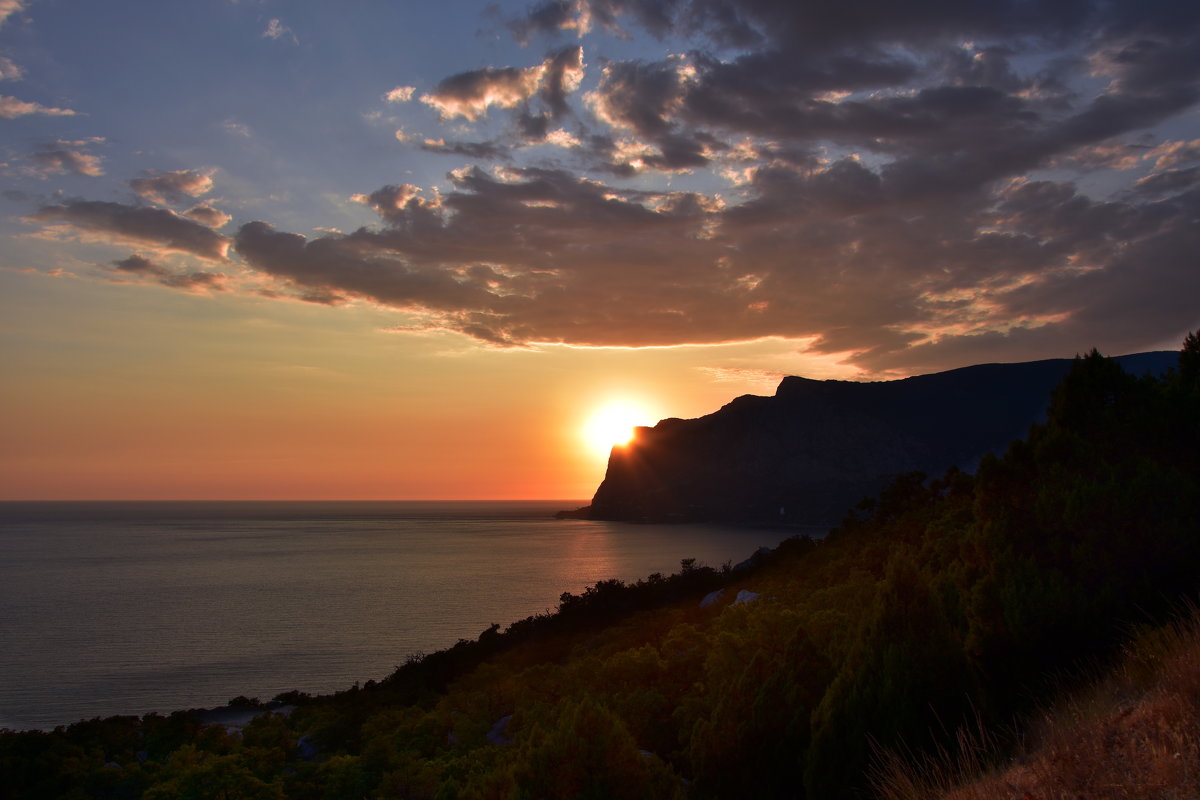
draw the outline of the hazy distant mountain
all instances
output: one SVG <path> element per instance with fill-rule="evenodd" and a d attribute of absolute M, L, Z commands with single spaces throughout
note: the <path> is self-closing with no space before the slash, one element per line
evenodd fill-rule
<path fill-rule="evenodd" d="M 919 470 L 934 476 L 954 465 L 971 472 L 985 453 L 1002 451 L 1045 413 L 1052 390 L 1067 373 L 1073 359 L 1057 359 L 1013 364 L 985 364 L 899 380 L 867 383 L 785 377 L 773 397 L 743 395 L 710 415 L 691 420 L 665 419 L 652 428 L 640 428 L 632 444 L 612 450 L 606 474 L 587 513 L 593 519 L 644 521 L 722 520 L 800 524 L 836 523 L 859 499 L 876 493 L 893 475 Z M 1127 372 L 1160 374 L 1177 363 L 1178 353 L 1166 351 L 1117 357 Z"/>

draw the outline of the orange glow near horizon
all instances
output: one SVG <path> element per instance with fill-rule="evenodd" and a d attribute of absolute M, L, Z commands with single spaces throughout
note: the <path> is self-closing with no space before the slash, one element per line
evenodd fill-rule
<path fill-rule="evenodd" d="M 395 317 L 387 310 L 272 303 L 237 297 L 200 297 L 146 288 L 56 280 L 0 271 L 0 278 L 19 286 L 31 301 L 6 306 L 3 323 L 27 341 L 18 355 L 6 354 L 5 420 L 0 458 L 0 500 L 587 500 L 601 483 L 613 444 L 628 441 L 634 426 L 652 426 L 665 417 L 695 418 L 715 411 L 741 393 L 769 394 L 783 372 L 825 377 L 836 375 L 822 359 L 803 360 L 787 342 L 650 350 L 488 349 L 446 333 L 415 338 L 379 334 Z"/>

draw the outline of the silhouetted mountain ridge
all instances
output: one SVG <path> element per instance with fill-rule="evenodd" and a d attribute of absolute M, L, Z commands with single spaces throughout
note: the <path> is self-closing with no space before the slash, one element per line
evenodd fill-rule
<path fill-rule="evenodd" d="M 1055 359 L 1009 364 L 983 364 L 891 381 L 859 382 L 785 377 L 773 397 L 742 395 L 713 413 L 693 420 L 667 419 L 652 427 L 639 428 L 633 443 L 612 450 L 605 477 L 585 514 L 591 518 L 634 521 L 725 521 L 796 524 L 833 524 L 861 498 L 877 493 L 894 475 L 919 471 L 935 476 L 954 466 L 971 472 L 985 454 L 1001 451 L 1044 416 L 1053 389 L 1069 371 L 1074 359 Z M 1178 353 L 1164 350 L 1115 358 L 1130 374 L 1162 373 L 1176 364 Z"/>

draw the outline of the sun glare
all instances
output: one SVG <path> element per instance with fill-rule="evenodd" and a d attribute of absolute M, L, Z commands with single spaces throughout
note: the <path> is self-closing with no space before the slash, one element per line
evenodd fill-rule
<path fill-rule="evenodd" d="M 581 433 L 589 451 L 598 457 L 607 457 L 614 446 L 624 445 L 633 439 L 635 427 L 642 425 L 652 425 L 654 421 L 645 409 L 635 404 L 625 401 L 614 401 L 596 409 L 584 424 Z"/>

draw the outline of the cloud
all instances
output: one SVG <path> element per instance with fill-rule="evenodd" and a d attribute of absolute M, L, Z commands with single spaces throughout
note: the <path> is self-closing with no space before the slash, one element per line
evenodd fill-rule
<path fill-rule="evenodd" d="M 831 6 L 773 0 L 552 0 L 534 5 L 509 27 L 518 39 L 600 29 L 622 35 L 637 27 L 660 39 L 689 38 L 696 46 L 658 60 L 604 60 L 599 84 L 584 97 L 593 120 L 577 129 L 590 169 L 620 176 L 712 169 L 744 183 L 747 166 L 730 163 L 735 141 L 752 139 L 761 152 L 811 154 L 827 147 L 871 157 L 891 186 L 902 191 L 970 195 L 995 182 L 1047 167 L 1134 169 L 1143 151 L 1118 140 L 1192 109 L 1200 97 L 1200 16 L 1194 11 L 1127 2 L 1036 5 L 968 0 L 951 8 L 925 0 L 899 8 L 874 0 Z M 547 58 L 539 68 L 487 68 L 453 76 L 424 98 L 447 118 L 478 120 L 491 108 L 510 110 L 513 123 L 507 140 L 445 145 L 443 151 L 499 159 L 523 143 L 544 141 L 558 119 L 574 114 L 571 92 L 538 91 L 559 60 L 569 60 L 568 74 L 582 76 L 582 49 L 575 45 Z"/>
<path fill-rule="evenodd" d="M 589 99 L 597 116 L 610 127 L 622 128 L 647 138 L 667 133 L 675 126 L 671 118 L 681 109 L 685 94 L 685 84 L 694 72 L 684 59 L 653 62 L 619 62 L 608 65 L 603 69 L 601 83 Z"/>
<path fill-rule="evenodd" d="M 413 187 L 386 187 L 367 198 L 389 224 L 384 229 L 308 240 L 259 222 L 243 226 L 236 237 L 236 250 L 249 266 L 304 287 L 363 297 L 395 307 L 428 312 L 442 325 L 494 343 L 519 344 L 535 333 L 535 323 L 518 310 L 549 314 L 555 319 L 535 334 L 568 341 L 558 326 L 576 329 L 593 324 L 573 303 L 558 304 L 554 298 L 571 299 L 576 291 L 589 295 L 610 314 L 618 309 L 620 298 L 595 296 L 585 284 L 598 288 L 644 267 L 652 244 L 666 246 L 695 226 L 694 212 L 681 203 L 655 212 L 640 204 L 609 197 L 610 189 L 554 171 L 523 171 L 506 182 L 478 170 L 464 170 L 453 179 L 460 189 L 437 204 L 422 200 Z M 598 252 L 584 258 L 588 266 L 577 278 L 552 266 L 561 249 L 579 234 L 588 234 L 596 250 L 623 249 L 636 258 L 618 267 Z M 622 236 L 626 225 L 637 231 L 640 243 L 629 248 Z M 653 312 L 652 316 L 671 322 L 675 312 Z M 562 295 L 574 283 L 571 296 Z"/>
<path fill-rule="evenodd" d="M 387 249 L 360 246 L 359 237 L 329 235 L 310 241 L 299 235 L 277 231 L 265 223 L 253 222 L 242 226 L 236 237 L 237 252 L 250 264 L 264 273 L 289 280 L 300 288 L 326 296 L 358 295 L 399 307 L 406 307 L 411 304 L 428 307 L 456 307 L 481 293 L 446 270 L 422 267 Z"/>
<path fill-rule="evenodd" d="M 592 27 L 590 9 L 588 3 L 569 0 L 549 0 L 532 7 L 525 17 L 514 20 L 509 23 L 510 32 L 523 45 L 527 44 L 534 34 L 554 34 L 563 31 L 571 30 L 582 36 L 590 32 Z"/>
<path fill-rule="evenodd" d="M 1094 5 L 1086 3 L 1028 5 L 1012 2 L 993 3 L 980 0 L 967 0 L 949 7 L 933 0 L 917 0 L 901 9 L 882 0 L 861 0 L 834 5 L 791 2 L 787 0 L 549 0 L 533 6 L 526 14 L 509 25 L 518 38 L 570 30 L 586 32 L 596 26 L 619 33 L 623 19 L 661 39 L 669 35 L 699 35 L 718 46 L 751 49 L 790 44 L 816 50 L 834 50 L 883 40 L 920 44 L 962 36 L 979 39 L 1032 33 L 1049 38 L 1087 23 Z"/>
<path fill-rule="evenodd" d="M 13 15 L 24 9 L 26 4 L 23 0 L 0 0 L 0 27 Z"/>
<path fill-rule="evenodd" d="M 202 271 L 174 271 L 137 253 L 124 259 L 114 261 L 110 263 L 109 270 L 116 275 L 131 276 L 141 279 L 148 279 L 168 287 L 196 293 L 215 291 L 226 291 L 228 279 L 225 274 Z"/>
<path fill-rule="evenodd" d="M 434 91 L 421 96 L 421 101 L 437 110 L 443 118 L 461 117 L 474 121 L 485 115 L 489 107 L 512 108 L 529 99 L 537 90 L 542 74 L 542 67 L 518 68 L 509 67 L 499 68 L 489 67 L 457 74 L 441 81 Z"/>
<path fill-rule="evenodd" d="M 763 391 L 769 392 L 774 389 L 787 374 L 777 371 L 743 367 L 699 367 L 699 371 L 705 374 L 710 381 L 717 383 L 730 383 L 744 385 L 748 384 L 760 386 Z"/>
<path fill-rule="evenodd" d="M 24 70 L 10 59 L 6 57 L 0 57 L 0 80 L 18 80 L 24 75 Z"/>
<path fill-rule="evenodd" d="M 1086 169 L 1103 168 L 1119 170 L 1129 170 L 1137 168 L 1147 156 L 1147 148 L 1118 143 L 1105 143 L 1083 146 L 1054 160 L 1054 164 L 1078 167 Z"/>
<path fill-rule="evenodd" d="M 412 204 L 416 208 L 424 208 L 427 204 L 425 200 L 420 197 L 422 190 L 417 186 L 410 184 L 401 185 L 387 185 L 369 195 L 356 195 L 351 198 L 352 201 L 372 206 L 380 216 L 386 220 L 396 219 L 400 220 L 404 218 L 395 216 L 402 213 Z"/>
<path fill-rule="evenodd" d="M 585 69 L 582 46 L 568 46 L 550 55 L 543 64 L 543 72 L 539 90 L 539 96 L 554 119 L 560 118 L 569 112 L 568 99 L 572 92 L 578 89 L 585 75 Z"/>
<path fill-rule="evenodd" d="M 225 261 L 230 242 L 206 226 L 180 216 L 168 210 L 103 201 L 71 200 L 60 204 L 43 207 L 29 217 L 30 221 L 51 225 L 65 225 L 100 239 L 116 243 L 128 242 L 144 246 L 152 246 L 163 252 L 188 253 L 208 260 Z"/>
<path fill-rule="evenodd" d="M 74 116 L 78 113 L 73 110 L 54 107 L 48 107 L 36 102 L 23 101 L 11 96 L 0 96 L 0 119 L 13 119 L 24 116 L 31 115 L 58 116 Z"/>
<path fill-rule="evenodd" d="M 1149 159 L 1155 159 L 1154 168 L 1158 170 L 1164 170 L 1174 168 L 1193 161 L 1200 160 L 1200 138 L 1189 141 L 1173 141 L 1164 143 L 1151 150 L 1142 157 Z"/>
<path fill-rule="evenodd" d="M 442 196 L 439 206 L 423 201 L 414 186 L 386 187 L 367 198 L 388 224 L 384 229 L 309 240 L 256 223 L 243 227 L 236 237 L 236 250 L 250 266 L 304 286 L 354 295 L 402 308 L 428 311 L 441 325 L 489 342 L 520 345 L 535 341 L 634 345 L 711 341 L 768 335 L 779 331 L 745 274 L 722 265 L 720 255 L 729 252 L 728 245 L 714 246 L 708 226 L 720 222 L 719 206 L 707 198 L 686 194 L 633 194 L 554 170 L 520 170 L 503 180 L 473 168 L 454 175 L 456 191 Z"/>
<path fill-rule="evenodd" d="M 514 169 L 495 174 L 471 167 L 452 174 L 453 190 L 428 201 L 417 186 L 390 186 L 361 199 L 379 211 L 382 227 L 311 239 L 258 222 L 242 226 L 235 238 L 235 250 L 249 267 L 305 291 L 365 299 L 420 315 L 426 326 L 456 331 L 484 342 L 509 346 L 548 342 L 632 346 L 713 343 L 776 337 L 812 340 L 812 352 L 841 353 L 866 370 L 937 368 L 986 355 L 1035 356 L 1050 347 L 1130 349 L 1129 341 L 1151 342 L 1195 324 L 1200 278 L 1189 260 L 1200 245 L 1195 219 L 1200 206 L 1194 175 L 1147 200 L 1099 201 L 1080 195 L 1069 183 L 1023 181 L 977 195 L 970 207 L 949 207 L 930 197 L 912 202 L 883 173 L 851 158 L 817 168 L 778 167 L 756 172 L 746 201 L 732 206 L 701 193 L 628 191 L 560 170 Z"/>
<path fill-rule="evenodd" d="M 253 133 L 249 126 L 234 120 L 226 120 L 221 123 L 221 127 L 227 132 L 235 136 L 247 138 L 251 138 Z"/>
<path fill-rule="evenodd" d="M 552 0 L 536 3 L 508 27 L 521 42 L 586 35 L 595 69 L 585 90 L 584 50 L 576 41 L 560 42 L 530 66 L 490 66 L 451 75 L 419 97 L 449 128 L 429 136 L 396 133 L 425 150 L 489 167 L 458 167 L 439 186 L 385 185 L 353 197 L 379 214 L 376 223 L 349 232 L 295 233 L 265 218 L 243 224 L 229 240 L 214 232 L 229 216 L 191 200 L 212 188 L 202 172 L 152 173 L 134 187 L 147 202 L 194 205 L 184 212 L 74 200 L 44 209 L 34 218 L 150 248 L 232 256 L 285 297 L 330 305 L 360 300 L 404 311 L 418 328 L 453 331 L 499 347 L 538 344 L 653 346 L 786 339 L 828 361 L 841 358 L 875 374 L 1062 354 L 1095 347 L 1116 352 L 1154 345 L 1200 324 L 1193 297 L 1200 296 L 1200 141 L 1185 135 L 1200 108 L 1200 5 L 1126 0 L 1031 3 L 1014 0 L 800 3 L 789 0 Z M 383 98 L 402 103 L 418 95 L 414 87 L 398 86 Z M 645 34 L 660 41 L 659 56 L 645 58 Z M 630 37 L 605 56 L 605 34 Z M 485 135 L 467 131 L 490 116 Z"/>
<path fill-rule="evenodd" d="M 193 207 L 184 212 L 185 217 L 213 229 L 218 229 L 226 225 L 232 220 L 232 216 L 204 203 Z"/>
<path fill-rule="evenodd" d="M 678 3 L 673 0 L 545 0 L 531 7 L 527 15 L 509 22 L 509 30 L 520 43 L 527 44 L 533 36 L 559 33 L 566 30 L 582 37 L 597 27 L 622 36 L 628 35 L 617 20 L 620 15 L 631 15 L 643 27 L 660 39 L 669 32 L 673 24 L 672 14 Z"/>
<path fill-rule="evenodd" d="M 149 171 L 141 177 L 130 180 L 129 185 L 139 197 L 152 202 L 162 204 L 181 203 L 211 191 L 213 184 L 211 173 L 187 170 L 165 172 Z"/>
<path fill-rule="evenodd" d="M 610 61 L 589 101 L 598 120 L 609 128 L 626 131 L 659 151 L 640 168 L 670 171 L 703 166 L 732 135 L 767 138 L 805 150 L 831 143 L 874 153 L 892 162 L 890 173 L 897 180 L 952 182 L 965 189 L 1051 163 L 1083 148 L 1111 146 L 1106 140 L 1151 126 L 1195 104 L 1200 66 L 1196 13 L 1128 3 L 1029 4 L 965 2 L 948 11 L 939 3 L 920 2 L 899 8 L 868 0 L 836 6 L 742 0 L 580 0 L 537 4 L 517 27 L 525 33 L 552 33 L 571 21 L 589 19 L 616 30 L 625 21 L 656 35 L 700 36 L 711 45 L 657 61 Z M 1108 86 L 1090 98 L 1069 87 L 1089 75 L 1103 75 Z"/>
<path fill-rule="evenodd" d="M 135 254 L 123 259 L 114 261 L 110 264 L 115 270 L 139 275 L 146 275 L 163 276 L 169 274 L 169 270 L 143 256 Z"/>
<path fill-rule="evenodd" d="M 228 278 L 225 274 L 201 271 L 179 273 L 162 278 L 160 282 L 166 286 L 193 292 L 226 291 Z"/>
<path fill-rule="evenodd" d="M 99 156 L 85 152 L 86 147 L 103 139 L 68 141 L 60 140 L 50 144 L 30 154 L 29 159 L 35 166 L 37 173 L 43 176 L 69 173 L 91 177 L 103 176 L 102 160 Z"/>
<path fill-rule="evenodd" d="M 292 30 L 287 26 L 278 18 L 273 18 L 269 20 L 266 28 L 261 35 L 262 38 L 268 38 L 273 40 L 288 39 L 294 44 L 299 44 L 298 39 Z"/>
<path fill-rule="evenodd" d="M 558 128 L 547 132 L 543 140 L 548 144 L 564 148 L 576 148 L 580 147 L 582 143 L 580 139 L 570 132 L 564 129 Z"/>
<path fill-rule="evenodd" d="M 506 158 L 511 150 L 502 143 L 490 141 L 480 142 L 447 142 L 442 139 L 424 139 L 420 146 L 426 152 L 461 156 L 474 159 L 499 160 Z"/>
<path fill-rule="evenodd" d="M 420 101 L 437 110 L 443 119 L 461 117 L 473 122 L 486 115 L 492 106 L 510 109 L 525 106 L 536 96 L 546 108 L 546 113 L 555 118 L 567 111 L 566 97 L 582 82 L 584 68 L 582 47 L 572 46 L 551 54 L 541 64 L 527 68 L 505 67 L 489 67 L 456 74 L 441 81 L 433 91 L 420 97 Z"/>
<path fill-rule="evenodd" d="M 1158 173 L 1151 174 L 1137 180 L 1134 185 L 1134 191 L 1140 195 L 1153 196 L 1169 195 L 1187 191 L 1200 186 L 1200 166 L 1183 169 L 1173 169 Z"/>
<path fill-rule="evenodd" d="M 407 102 L 411 100 L 416 90 L 414 86 L 397 86 L 384 94 L 384 100 L 391 103 Z"/>

